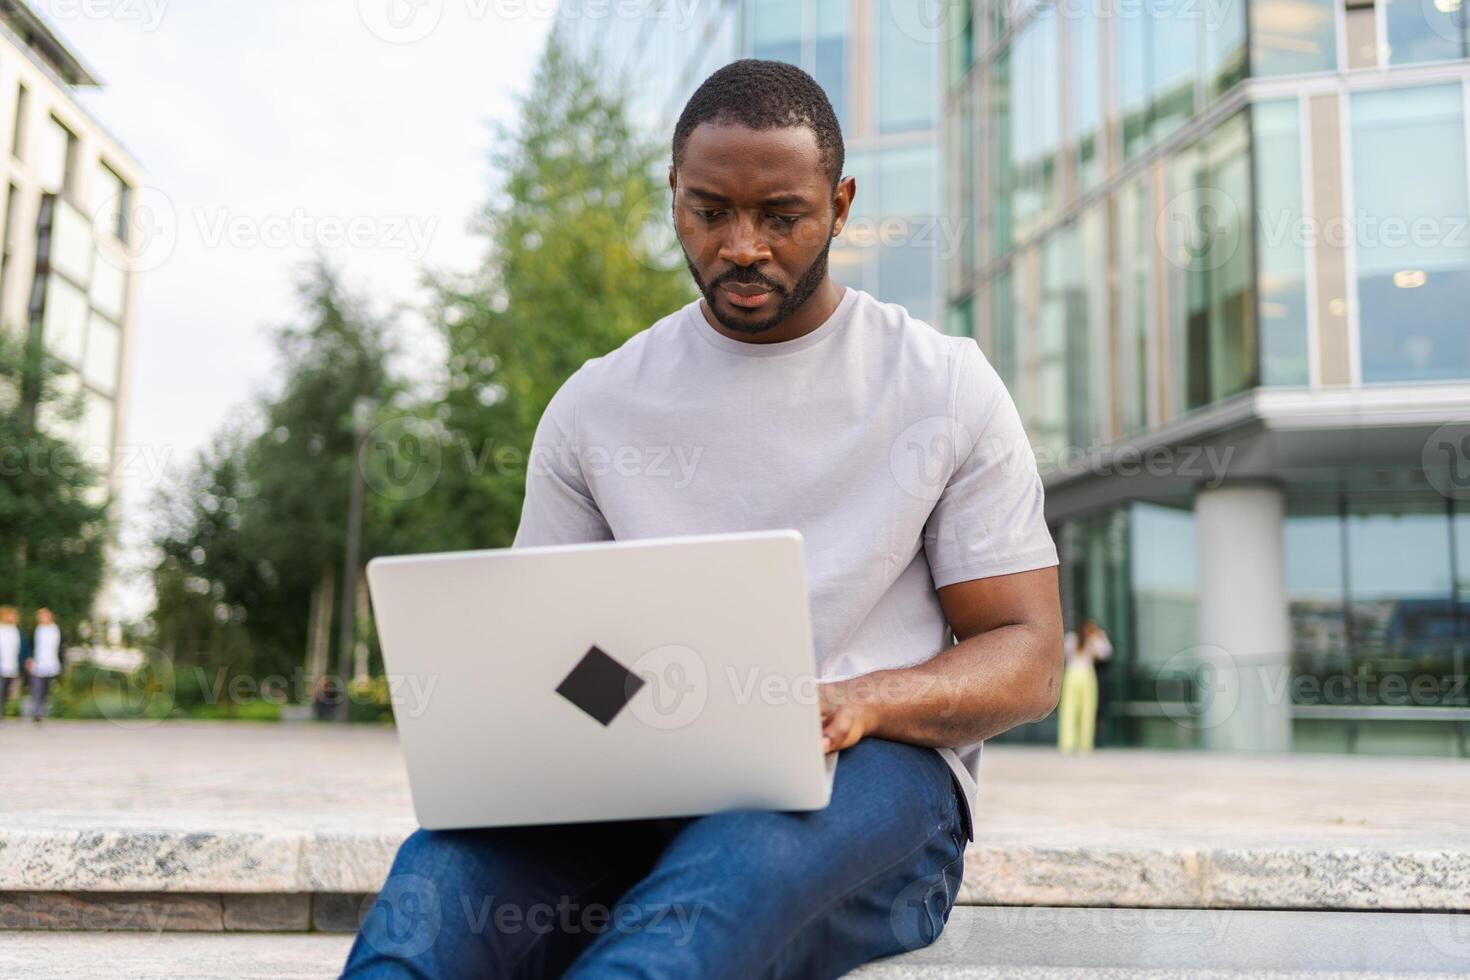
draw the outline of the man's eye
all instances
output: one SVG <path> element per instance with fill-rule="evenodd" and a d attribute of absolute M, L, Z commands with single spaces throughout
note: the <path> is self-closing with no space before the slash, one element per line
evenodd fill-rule
<path fill-rule="evenodd" d="M 694 209 L 696 215 L 706 222 L 711 222 L 716 220 L 724 214 L 723 210 L 701 209 Z"/>
<path fill-rule="evenodd" d="M 786 228 L 791 228 L 800 220 L 800 216 L 794 216 L 774 214 L 769 217 Z"/>

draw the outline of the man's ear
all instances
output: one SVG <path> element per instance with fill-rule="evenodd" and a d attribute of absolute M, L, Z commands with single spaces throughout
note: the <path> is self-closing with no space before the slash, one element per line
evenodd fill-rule
<path fill-rule="evenodd" d="M 675 167 L 671 164 L 669 168 L 668 176 L 669 184 L 671 191 L 676 191 L 677 187 L 677 175 Z"/>
<path fill-rule="evenodd" d="M 834 219 L 832 237 L 834 238 L 841 233 L 850 212 L 851 205 L 856 193 L 856 182 L 854 177 L 848 176 L 839 180 L 834 198 Z"/>

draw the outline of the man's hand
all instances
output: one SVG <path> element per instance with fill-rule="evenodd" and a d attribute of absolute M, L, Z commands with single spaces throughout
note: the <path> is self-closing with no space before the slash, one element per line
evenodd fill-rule
<path fill-rule="evenodd" d="M 845 749 L 855 744 L 866 735 L 872 734 L 876 726 L 874 715 L 876 705 L 853 698 L 851 688 L 846 682 L 830 682 L 819 685 L 824 753 Z"/>

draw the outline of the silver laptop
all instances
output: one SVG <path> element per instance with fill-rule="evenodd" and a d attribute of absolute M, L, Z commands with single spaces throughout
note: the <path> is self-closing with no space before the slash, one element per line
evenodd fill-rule
<path fill-rule="evenodd" d="M 811 810 L 827 805 L 838 753 L 823 754 L 802 538 L 795 530 L 379 558 L 368 563 L 367 576 L 417 818 L 429 830 L 695 815 L 740 808 Z"/>

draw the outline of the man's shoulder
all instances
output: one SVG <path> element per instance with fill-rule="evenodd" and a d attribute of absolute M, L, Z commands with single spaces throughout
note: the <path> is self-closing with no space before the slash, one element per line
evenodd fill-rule
<path fill-rule="evenodd" d="M 984 356 L 975 339 L 968 336 L 946 334 L 899 303 L 885 302 L 859 289 L 857 315 L 864 327 L 864 335 L 882 348 L 885 357 L 900 358 L 917 363 L 922 369 L 936 371 L 935 377 L 953 377 L 960 373 L 974 370 L 965 362 L 984 361 Z"/>
<path fill-rule="evenodd" d="M 671 347 L 683 344 L 687 339 L 687 314 L 692 302 L 675 310 L 634 334 L 617 347 L 605 354 L 588 359 L 573 375 L 580 391 L 587 391 L 606 386 L 621 387 L 651 364 L 656 364 L 668 354 Z"/>

